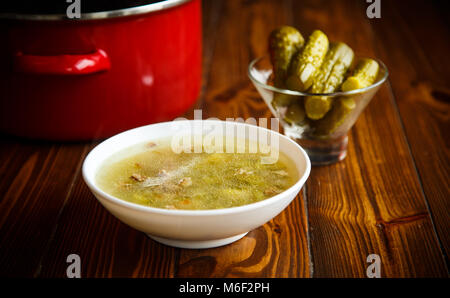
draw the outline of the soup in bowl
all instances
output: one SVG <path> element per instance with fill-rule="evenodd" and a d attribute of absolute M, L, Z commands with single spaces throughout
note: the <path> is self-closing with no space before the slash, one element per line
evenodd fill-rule
<path fill-rule="evenodd" d="M 182 120 L 149 125 L 124 132 L 102 142 L 89 153 L 83 164 L 83 178 L 94 195 L 103 206 L 122 222 L 145 233 L 154 240 L 171 246 L 187 248 L 207 248 L 221 246 L 238 240 L 248 232 L 264 224 L 280 213 L 296 196 L 310 174 L 310 162 L 306 153 L 297 143 L 274 131 L 245 123 L 214 120 Z"/>

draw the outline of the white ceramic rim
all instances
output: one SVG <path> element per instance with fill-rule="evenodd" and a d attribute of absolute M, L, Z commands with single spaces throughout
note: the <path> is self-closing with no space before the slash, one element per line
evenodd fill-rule
<path fill-rule="evenodd" d="M 277 132 L 266 128 L 258 127 L 260 129 L 276 134 L 281 138 L 285 139 L 299 149 L 305 161 L 305 170 L 303 174 L 296 183 L 286 190 L 279 194 L 261 201 L 241 206 L 219 209 L 195 210 L 179 210 L 165 209 L 146 206 L 141 205 L 125 201 L 115 197 L 103 191 L 90 179 L 88 179 L 87 168 L 87 164 L 91 162 L 92 157 L 94 150 L 101 150 L 101 145 L 113 139 L 140 129 L 151 126 L 166 125 L 173 121 L 169 121 L 143 126 L 126 131 L 109 138 L 92 149 L 83 162 L 82 172 L 83 178 L 85 182 L 93 192 L 95 192 L 114 204 L 140 211 L 169 215 L 198 216 L 206 216 L 245 212 L 254 209 L 260 208 L 273 203 L 276 201 L 283 199 L 285 193 L 302 186 L 306 181 L 310 174 L 311 168 L 311 163 L 307 154 L 301 146 L 289 138 Z M 237 122 L 216 120 L 181 120 L 180 123 L 185 121 L 192 122 L 197 121 L 227 123 L 232 123 L 235 125 L 252 126 L 250 124 Z"/>
<path fill-rule="evenodd" d="M 267 59 L 270 57 L 266 55 L 255 59 L 251 61 L 248 67 L 248 75 L 252 82 L 261 87 L 265 89 L 271 90 L 272 92 L 276 92 L 286 94 L 300 96 L 325 96 L 330 97 L 352 95 L 366 92 L 384 83 L 386 80 L 389 74 L 388 70 L 385 64 L 379 59 L 371 58 L 377 62 L 384 71 L 384 75 L 375 83 L 367 87 L 348 91 L 341 91 L 330 93 L 314 93 L 302 92 L 286 89 L 279 88 L 274 86 L 268 85 L 262 82 L 253 76 L 251 71 L 256 63 L 263 59 Z"/>

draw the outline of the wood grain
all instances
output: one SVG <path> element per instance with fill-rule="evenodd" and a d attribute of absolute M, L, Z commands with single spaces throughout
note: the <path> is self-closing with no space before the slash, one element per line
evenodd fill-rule
<path fill-rule="evenodd" d="M 415 164 L 423 185 L 423 189 L 443 247 L 448 257 L 450 246 L 450 231 L 448 221 L 450 206 L 450 188 L 449 179 L 450 151 L 449 126 L 450 114 L 450 60 L 445 58 L 446 54 L 450 52 L 449 29 L 448 24 L 440 17 L 439 6 L 433 6 L 431 1 L 409 1 L 407 10 L 397 2 L 388 3 L 383 9 L 383 21 L 373 23 L 375 38 L 383 40 L 383 44 L 376 47 L 380 57 L 390 65 L 391 72 L 392 92 L 395 97 Z M 392 30 L 395 22 L 396 32 Z M 421 21 L 417 22 L 418 17 Z"/>
<path fill-rule="evenodd" d="M 2 215 L 0 219 L 0 276 L 32 277 L 38 269 L 41 258 L 47 248 L 49 240 L 59 217 L 60 211 L 64 205 L 74 177 L 80 165 L 81 158 L 86 152 L 86 146 L 82 144 L 55 144 L 16 139 L 8 136 L 2 136 L 0 161 L 1 165 L 0 194 L 0 209 Z"/>
<path fill-rule="evenodd" d="M 343 164 L 314 168 L 308 182 L 306 195 L 310 225 L 312 254 L 314 262 L 314 277 L 366 277 L 367 255 L 375 253 L 381 256 L 384 277 L 429 276 L 427 275 L 446 276 L 447 270 L 440 251 L 439 243 L 433 229 L 413 160 L 409 153 L 409 147 L 388 86 L 383 86 L 351 131 L 348 156 Z M 355 1 L 304 1 L 295 3 L 294 9 L 297 26 L 306 32 L 318 27 L 328 34 L 330 40 L 345 40 L 356 52 L 373 57 L 375 47 L 370 23 L 366 21 L 364 7 Z M 434 253 L 429 255 L 427 248 L 431 246 Z M 357 28 L 358 34 L 347 34 Z M 412 250 L 419 255 L 408 254 Z M 409 241 L 403 241 L 406 237 Z"/>
<path fill-rule="evenodd" d="M 67 266 L 66 259 L 69 254 L 79 254 L 81 261 L 81 271 L 83 277 L 168 277 L 173 276 L 175 256 L 177 253 L 176 249 L 161 245 L 148 239 L 146 235 L 131 228 L 122 223 L 109 213 L 92 195 L 82 179 L 78 177 L 73 190 L 69 198 L 59 221 L 49 249 L 42 262 L 39 277 L 65 276 Z"/>
<path fill-rule="evenodd" d="M 260 228 L 252 231 L 236 243 L 222 247 L 205 250 L 182 250 L 176 277 L 310 277 L 310 266 L 308 253 L 305 217 L 298 216 L 305 213 L 302 197 L 298 196 L 289 207 L 274 219 Z"/>

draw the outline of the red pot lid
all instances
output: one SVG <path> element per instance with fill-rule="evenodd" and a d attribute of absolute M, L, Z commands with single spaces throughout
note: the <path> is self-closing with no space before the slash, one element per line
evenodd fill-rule
<path fill-rule="evenodd" d="M 98 19 L 125 16 L 151 12 L 165 9 L 179 5 L 190 0 L 72 0 L 72 3 L 61 0 L 0 0 L 0 18 L 13 19 L 46 20 L 58 20 L 67 18 L 66 12 L 68 8 L 75 1 L 79 1 L 81 14 L 81 19 Z"/>

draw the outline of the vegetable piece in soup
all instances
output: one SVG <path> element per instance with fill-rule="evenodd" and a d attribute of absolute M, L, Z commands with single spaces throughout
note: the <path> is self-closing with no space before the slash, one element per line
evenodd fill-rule
<path fill-rule="evenodd" d="M 184 209 L 197 210 L 226 208 L 240 206 L 260 201 L 278 194 L 292 186 L 297 180 L 297 174 L 292 162 L 283 154 L 279 151 L 278 160 L 272 164 L 265 164 L 261 162 L 261 158 L 266 155 L 259 153 L 208 153 L 204 152 L 200 153 L 174 153 L 169 145 L 151 143 L 153 146 L 139 145 L 117 154 L 106 161 L 99 171 L 97 177 L 97 182 L 100 188 L 112 195 L 123 200 L 147 206 L 169 209 Z"/>

